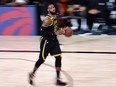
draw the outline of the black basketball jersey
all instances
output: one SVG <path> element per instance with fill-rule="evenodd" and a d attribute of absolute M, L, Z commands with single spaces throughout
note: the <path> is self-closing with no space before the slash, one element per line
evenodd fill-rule
<path fill-rule="evenodd" d="M 57 21 L 56 17 L 54 17 L 48 14 L 47 16 L 52 20 L 52 23 L 48 26 L 48 30 L 54 32 L 58 31 L 57 30 Z"/>
<path fill-rule="evenodd" d="M 48 14 L 48 16 L 47 14 L 48 18 L 53 22 L 46 28 L 48 29 L 42 29 L 44 33 L 43 34 L 42 36 L 47 39 L 49 39 L 56 38 L 56 34 L 55 33 L 57 30 L 57 21 L 56 17 L 54 17 Z"/>

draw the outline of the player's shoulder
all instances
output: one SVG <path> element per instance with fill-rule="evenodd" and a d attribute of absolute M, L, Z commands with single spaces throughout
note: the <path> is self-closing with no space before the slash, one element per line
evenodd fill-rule
<path fill-rule="evenodd" d="M 44 17 L 44 20 L 51 20 L 51 19 L 48 15 Z"/>
<path fill-rule="evenodd" d="M 43 21 L 43 25 L 48 26 L 52 24 L 52 20 L 47 16 L 46 15 Z"/>
<path fill-rule="evenodd" d="M 49 20 L 49 18 L 50 17 L 46 16 L 45 15 L 44 20 Z"/>

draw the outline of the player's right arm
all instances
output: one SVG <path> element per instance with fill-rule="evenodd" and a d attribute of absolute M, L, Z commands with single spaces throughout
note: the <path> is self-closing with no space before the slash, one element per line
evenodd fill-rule
<path fill-rule="evenodd" d="M 47 27 L 52 24 L 52 20 L 48 17 L 46 16 L 43 21 L 42 27 Z"/>
<path fill-rule="evenodd" d="M 52 20 L 48 17 L 46 16 L 43 21 L 42 28 L 42 34 L 45 35 L 59 35 L 63 34 L 63 30 L 59 29 L 59 30 L 55 32 L 47 31 L 47 27 L 52 24 Z"/>
<path fill-rule="evenodd" d="M 43 21 L 41 29 L 41 34 L 45 36 L 47 35 L 47 36 L 51 35 L 55 35 L 55 32 L 49 31 L 48 29 L 48 25 L 49 27 L 52 23 L 52 20 L 47 16 L 46 16 Z"/>

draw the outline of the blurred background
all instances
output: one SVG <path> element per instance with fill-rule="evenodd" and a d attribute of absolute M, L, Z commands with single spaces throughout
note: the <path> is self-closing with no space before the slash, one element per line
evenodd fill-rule
<path fill-rule="evenodd" d="M 74 35 L 116 35 L 116 1 L 114 0 L 0 0 L 0 35 L 21 35 L 25 36 L 32 35 L 40 35 L 41 24 L 43 20 L 44 16 L 48 15 L 47 14 L 47 4 L 52 3 L 56 6 L 57 10 L 58 20 L 58 27 L 61 27 L 70 26 L 74 32 Z"/>
<path fill-rule="evenodd" d="M 116 0 L 0 0 L 0 57 L 0 87 L 30 87 L 27 80 L 28 79 L 27 75 L 31 70 L 33 66 L 35 61 L 38 59 L 40 39 L 40 32 L 41 26 L 43 19 L 47 14 L 47 4 L 52 3 L 57 7 L 57 11 L 58 28 L 63 27 L 70 26 L 74 33 L 73 37 L 68 38 L 64 36 L 58 37 L 63 54 L 63 70 L 66 70 L 62 72 L 63 76 L 63 80 L 70 84 L 65 87 L 116 87 L 116 36 L 115 38 L 116 32 Z M 46 58 L 48 59 L 37 74 L 35 81 L 36 85 L 34 86 L 45 87 L 57 87 L 54 83 L 55 76 L 54 69 L 54 58 Z"/>

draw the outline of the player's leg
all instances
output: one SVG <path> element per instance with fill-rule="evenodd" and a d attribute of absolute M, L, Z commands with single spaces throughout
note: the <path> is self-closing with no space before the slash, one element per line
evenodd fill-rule
<path fill-rule="evenodd" d="M 56 40 L 56 41 L 52 43 L 52 50 L 50 52 L 51 55 L 55 57 L 55 61 L 56 75 L 56 85 L 65 86 L 66 84 L 66 83 L 61 81 L 60 78 L 61 66 L 62 66 L 61 61 L 62 60 L 61 55 L 61 51 L 60 46 L 58 40 Z"/>
<path fill-rule="evenodd" d="M 29 73 L 29 82 L 32 86 L 33 84 L 33 78 L 35 73 L 42 63 L 44 63 L 45 60 L 48 55 L 49 51 L 48 47 L 47 42 L 46 40 L 42 40 L 40 47 L 40 51 L 39 58 L 35 64 L 35 65 L 32 72 Z"/>
<path fill-rule="evenodd" d="M 56 58 L 55 62 L 56 72 L 57 77 L 56 78 L 56 85 L 58 85 L 65 86 L 67 83 L 61 81 L 60 78 L 61 66 L 61 58 L 62 60 L 61 56 L 55 56 L 55 60 Z"/>
<path fill-rule="evenodd" d="M 57 56 L 56 58 L 55 56 L 55 65 L 57 77 L 57 79 L 60 79 L 60 75 L 61 67 L 61 56 Z"/>
<path fill-rule="evenodd" d="M 44 61 L 42 58 L 43 57 L 39 57 L 39 58 L 35 64 L 35 65 L 32 72 L 29 73 L 29 82 L 32 86 L 33 84 L 33 78 L 35 74 L 35 73 L 40 66 Z"/>

